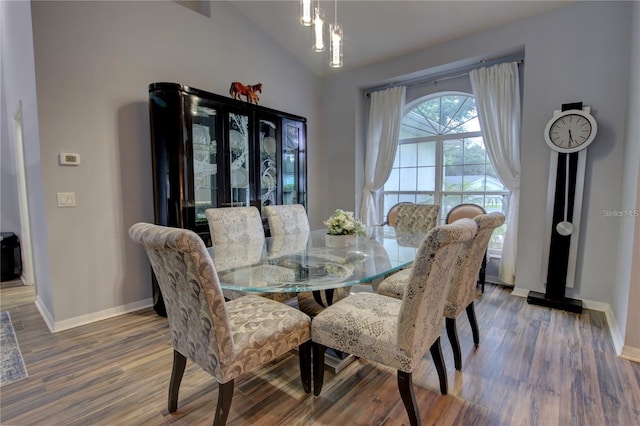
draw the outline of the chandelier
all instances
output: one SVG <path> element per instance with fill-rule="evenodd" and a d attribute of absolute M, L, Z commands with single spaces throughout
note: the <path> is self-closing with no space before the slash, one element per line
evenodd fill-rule
<path fill-rule="evenodd" d="M 300 21 L 302 25 L 312 27 L 313 43 L 312 47 L 315 52 L 321 52 L 325 51 L 325 43 L 324 36 L 326 17 L 323 9 L 320 8 L 320 0 L 318 0 L 314 8 L 313 5 L 313 0 L 300 0 Z M 334 0 L 334 23 L 329 25 L 329 35 L 328 39 L 330 58 L 329 65 L 333 68 L 339 68 L 343 66 L 343 31 L 342 27 L 337 21 L 337 0 Z"/>

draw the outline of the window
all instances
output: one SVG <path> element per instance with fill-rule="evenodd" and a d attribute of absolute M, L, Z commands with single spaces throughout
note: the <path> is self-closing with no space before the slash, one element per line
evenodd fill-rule
<path fill-rule="evenodd" d="M 463 203 L 473 203 L 482 206 L 488 211 L 500 211 L 507 215 L 509 192 L 500 181 L 486 153 L 473 96 L 465 93 L 438 93 L 420 100 L 405 115 L 402 122 L 399 142 L 392 171 L 383 188 L 382 197 L 382 212 L 386 213 L 390 207 L 399 202 L 409 202 L 425 204 L 439 204 L 441 208 L 441 220 L 443 224 L 449 210 L 456 205 Z M 494 232 L 489 248 L 497 253 L 501 251 L 506 224 Z"/>

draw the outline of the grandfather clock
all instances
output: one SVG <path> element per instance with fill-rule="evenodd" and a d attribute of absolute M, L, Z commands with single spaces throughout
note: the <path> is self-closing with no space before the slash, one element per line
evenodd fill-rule
<path fill-rule="evenodd" d="M 527 298 L 528 303 L 555 308 L 582 314 L 582 301 L 565 296 L 566 286 L 572 287 L 575 279 L 575 272 L 585 174 L 587 147 L 593 140 L 597 132 L 597 124 L 588 107 L 583 108 L 582 103 L 562 104 L 562 110 L 554 112 L 554 116 L 546 126 L 544 136 L 546 142 L 551 149 L 550 169 L 547 204 L 547 223 L 551 225 L 548 249 L 547 277 L 545 293 L 530 291 Z"/>

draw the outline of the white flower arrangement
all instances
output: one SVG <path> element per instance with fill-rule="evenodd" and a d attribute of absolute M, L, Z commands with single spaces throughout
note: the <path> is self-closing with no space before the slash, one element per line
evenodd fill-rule
<path fill-rule="evenodd" d="M 365 228 L 363 224 L 360 220 L 355 218 L 353 212 L 336 209 L 329 219 L 323 222 L 328 228 L 328 233 L 332 235 L 353 235 L 351 234 L 365 235 Z"/>

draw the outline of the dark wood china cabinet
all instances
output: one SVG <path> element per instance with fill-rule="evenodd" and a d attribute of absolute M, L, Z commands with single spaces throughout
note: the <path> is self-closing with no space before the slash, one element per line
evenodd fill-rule
<path fill-rule="evenodd" d="M 149 85 L 149 99 L 153 171 L 155 224 L 191 229 L 201 237 L 208 247 L 211 243 L 205 210 L 212 207 L 255 206 L 261 211 L 263 206 L 271 204 L 306 204 L 306 118 L 234 99 L 175 83 L 154 83 Z M 161 315 L 165 312 L 157 285 L 154 281 L 154 307 Z"/>

